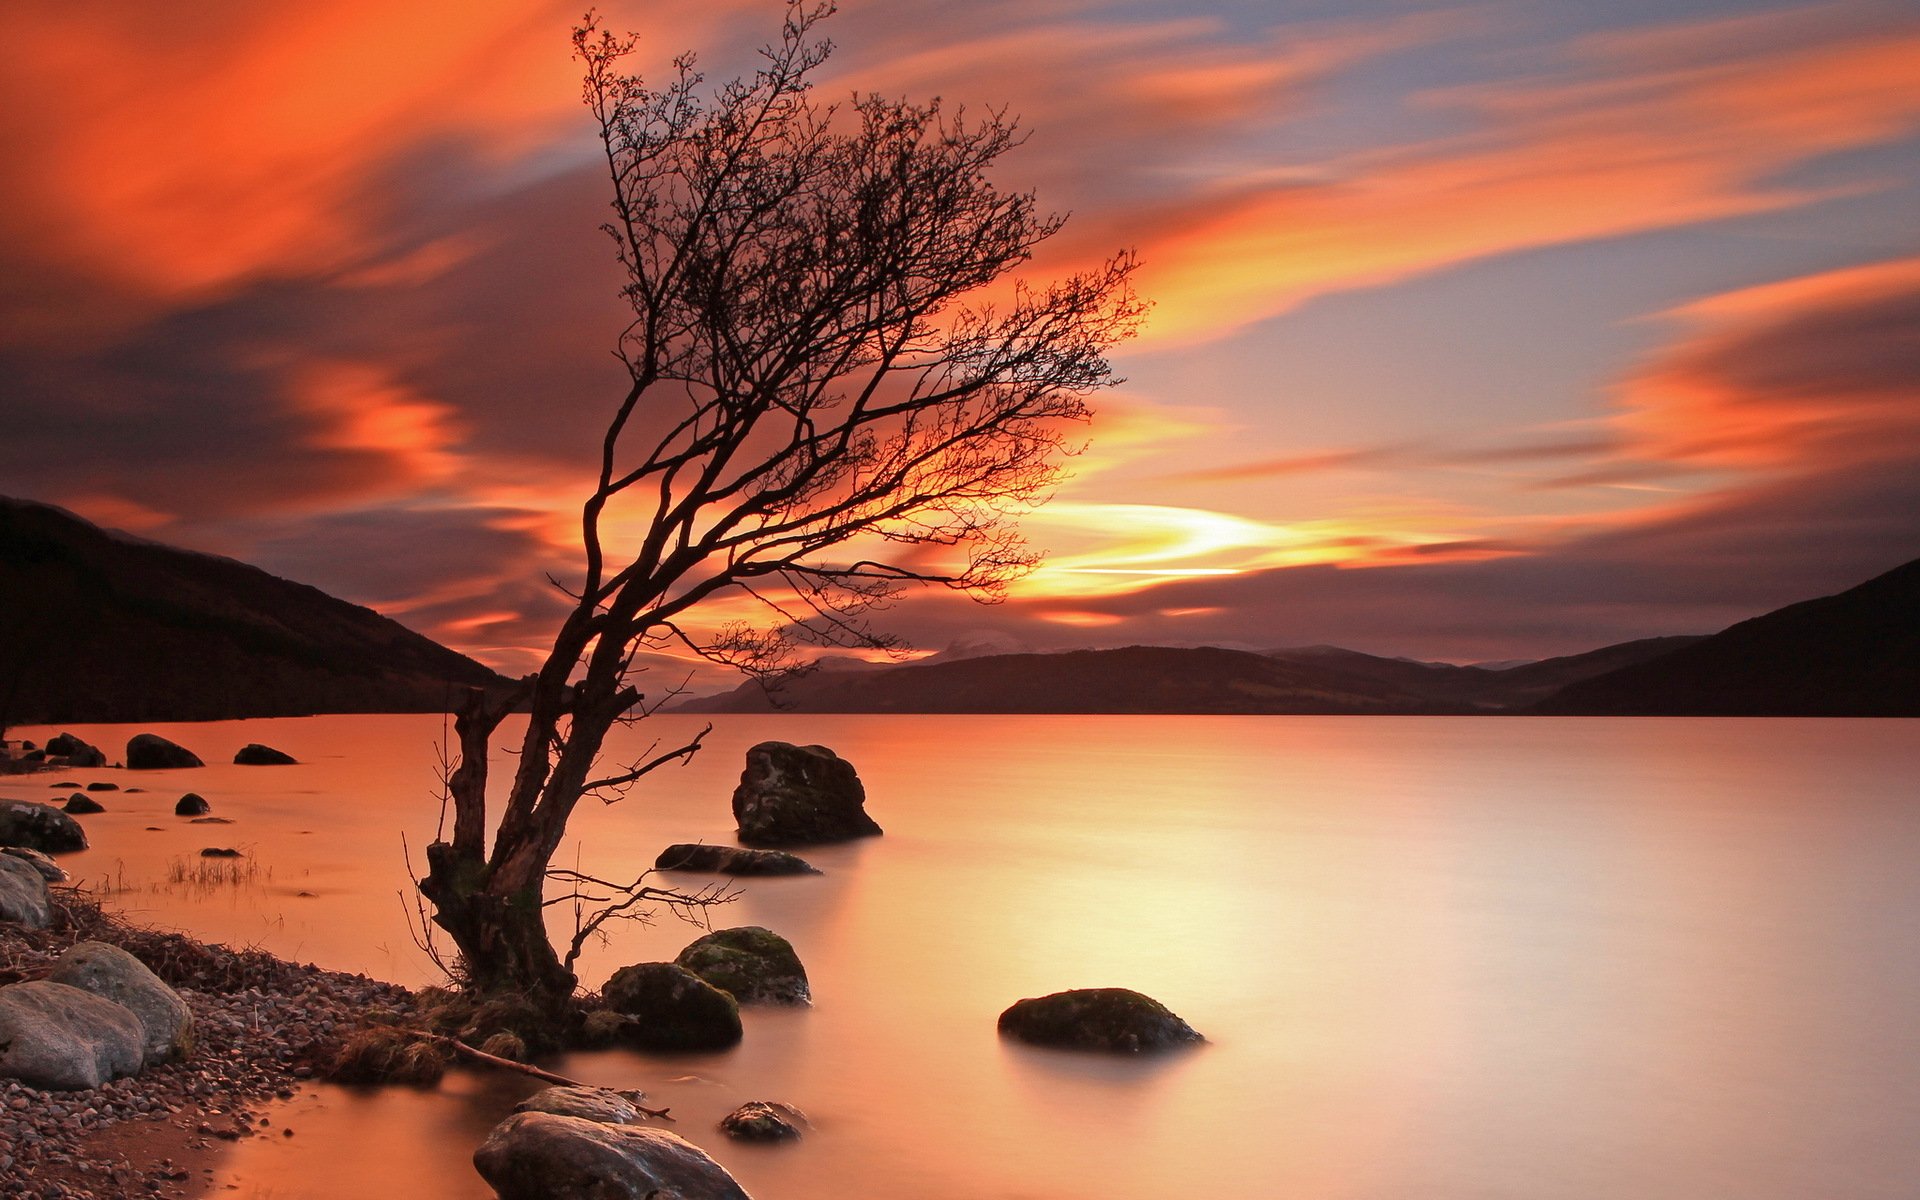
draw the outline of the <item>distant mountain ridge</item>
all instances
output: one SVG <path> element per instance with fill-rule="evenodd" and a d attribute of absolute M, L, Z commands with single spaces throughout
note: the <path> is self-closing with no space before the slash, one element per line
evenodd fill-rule
<path fill-rule="evenodd" d="M 231 559 L 201 554 L 109 532 L 53 506 L 0 497 L 0 719 L 16 724 L 101 721 L 198 720 L 340 712 L 441 711 L 459 688 L 506 684 L 494 671 L 376 613 Z"/>
<path fill-rule="evenodd" d="M 1672 653 L 1568 685 L 1538 706 L 1542 713 L 1569 715 L 1739 716 L 1920 716 L 1920 560 L 1915 560 L 1842 593 L 1798 603 L 1740 623 Z"/>

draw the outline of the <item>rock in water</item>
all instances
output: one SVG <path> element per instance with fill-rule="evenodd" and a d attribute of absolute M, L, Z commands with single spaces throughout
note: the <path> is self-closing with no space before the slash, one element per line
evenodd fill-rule
<path fill-rule="evenodd" d="M 210 812 L 210 805 L 204 798 L 195 793 L 187 793 L 180 798 L 175 807 L 175 816 L 199 816 Z"/>
<path fill-rule="evenodd" d="M 205 765 L 197 755 L 173 742 L 153 734 L 139 734 L 129 740 L 126 752 L 127 769 L 172 769 L 200 767 Z"/>
<path fill-rule="evenodd" d="M 0 805 L 0 845 L 25 847 L 52 854 L 83 850 L 88 846 L 84 831 L 72 817 L 48 805 L 22 801 L 2 801 Z"/>
<path fill-rule="evenodd" d="M 1018 1001 L 1000 1015 L 999 1032 L 1032 1044 L 1057 1048 L 1127 1053 L 1168 1049 L 1206 1040 L 1183 1020 L 1157 1001 L 1126 988 L 1077 989 Z"/>
<path fill-rule="evenodd" d="M 765 1142 L 796 1139 L 802 1136 L 801 1126 L 807 1123 L 805 1116 L 792 1106 L 776 1102 L 754 1101 L 742 1105 L 722 1119 L 718 1127 L 730 1136 L 741 1140 Z"/>
<path fill-rule="evenodd" d="M 88 941 L 71 946 L 56 962 L 48 978 L 119 1004 L 133 1014 L 142 1026 L 144 1061 L 149 1064 L 162 1062 L 191 1051 L 193 1037 L 192 1013 L 184 999 L 133 955 L 107 943 Z"/>
<path fill-rule="evenodd" d="M 59 883 L 69 881 L 70 875 L 45 854 L 39 851 L 23 847 L 0 847 L 0 855 L 10 856 L 31 866 L 49 883 Z"/>
<path fill-rule="evenodd" d="M 737 876 L 774 876 L 804 874 L 821 874 L 819 870 L 798 856 L 781 851 L 748 849 L 708 844 L 675 844 L 662 851 L 656 860 L 655 869 L 727 874 Z"/>
<path fill-rule="evenodd" d="M 41 980 L 0 987 L 0 1077 L 15 1078 L 32 1087 L 59 1090 L 93 1089 L 113 1078 L 138 1072 L 144 1061 L 142 1028 L 137 1018 L 123 1006 L 68 985 Z"/>
<path fill-rule="evenodd" d="M 737 1003 L 731 994 L 717 988 L 681 966 L 671 963 L 642 963 L 620 968 L 601 990 L 609 1009 L 635 1019 L 622 1028 L 621 1037 L 641 1049 L 672 1051 L 720 1050 L 738 1044 L 743 1032 Z"/>
<path fill-rule="evenodd" d="M 104 812 L 105 808 L 101 804 L 82 793 L 76 793 L 69 798 L 62 807 L 62 811 L 68 814 L 90 815 Z"/>
<path fill-rule="evenodd" d="M 803 964 L 786 938 L 762 927 L 750 926 L 715 931 L 688 945 L 675 960 L 677 964 L 732 995 L 738 1002 L 801 1005 L 810 1004 L 810 986 Z"/>
<path fill-rule="evenodd" d="M 642 1116 L 635 1101 L 624 1094 L 608 1089 L 574 1086 L 552 1086 L 535 1093 L 515 1106 L 514 1112 L 539 1112 L 578 1118 L 608 1125 L 630 1125 L 639 1123 Z"/>
<path fill-rule="evenodd" d="M 502 1200 L 701 1200 L 751 1200 L 747 1192 L 711 1157 L 676 1135 L 652 1128 L 609 1125 L 579 1118 L 538 1112 L 515 1113 L 495 1127 L 474 1155 L 475 1167 Z"/>
<path fill-rule="evenodd" d="M 291 756 L 279 750 L 256 743 L 244 746 L 236 753 L 233 762 L 240 765 L 295 765 L 297 761 Z"/>
<path fill-rule="evenodd" d="M 102 751 L 72 734 L 64 732 L 50 739 L 45 748 L 47 756 L 62 758 L 67 766 L 79 768 L 96 768 L 106 766 L 106 759 Z"/>
<path fill-rule="evenodd" d="M 45 929 L 51 924 L 51 903 L 47 879 L 35 864 L 9 854 L 0 854 L 0 920 L 19 924 L 31 929 Z"/>
<path fill-rule="evenodd" d="M 865 791 L 852 765 L 821 745 L 800 747 L 769 740 L 747 750 L 745 771 L 731 801 L 740 840 L 750 845 L 778 846 L 828 843 L 881 834 L 882 830 L 864 810 Z"/>
<path fill-rule="evenodd" d="M 115 791 L 119 790 L 119 784 L 107 781 L 95 781 L 87 784 L 85 790 L 89 792 L 96 792 Z"/>

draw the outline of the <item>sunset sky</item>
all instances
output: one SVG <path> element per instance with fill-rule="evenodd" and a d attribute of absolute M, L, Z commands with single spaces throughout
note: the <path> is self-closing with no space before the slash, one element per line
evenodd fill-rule
<path fill-rule="evenodd" d="M 959 643 L 1030 649 L 1151 642 L 1267 648 L 1316 643 L 1460 661 L 1542 656 L 1648 635 L 1711 631 L 1779 604 L 1843 588 L 1920 555 L 1920 13 L 1911 3 L 1288 3 L 1281 0 L 850 0 L 832 23 L 828 93 L 868 90 L 1010 107 L 1033 133 L 1000 177 L 1073 216 L 1033 277 L 1136 246 L 1153 316 L 1115 361 L 1128 383 L 1106 396 L 1071 481 L 1027 529 L 1053 558 L 998 608 L 935 595 L 900 605 L 886 623 L 928 651 Z M 543 576 L 566 575 L 587 468 L 624 373 L 609 353 L 624 313 L 602 219 L 606 199 L 567 37 L 581 6 L 531 0 L 100 3 L 0 6 L 0 492 L 59 504 L 104 525 L 246 561 L 365 604 L 510 672 L 530 668 L 561 602 Z M 606 23 L 642 33 L 646 68 L 695 47 L 710 78 L 738 73 L 780 20 L 774 0 L 613 2 Z"/>

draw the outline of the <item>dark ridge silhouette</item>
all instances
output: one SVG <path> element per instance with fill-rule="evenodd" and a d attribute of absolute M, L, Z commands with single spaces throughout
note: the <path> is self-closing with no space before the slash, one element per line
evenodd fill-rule
<path fill-rule="evenodd" d="M 1569 685 L 1537 706 L 1540 713 L 1567 715 L 1740 716 L 1920 716 L 1920 559 L 1836 595 L 1801 602 L 1743 622 L 1670 654 Z"/>
<path fill-rule="evenodd" d="M 1668 650 L 1691 639 L 1652 639 L 1501 671 L 1385 658 L 1332 647 L 1308 647 L 1265 654 L 1214 647 L 1136 647 L 1049 654 L 994 655 L 865 671 L 815 671 L 786 680 L 771 693 L 755 682 L 725 694 L 688 701 L 677 712 L 761 712 L 779 709 L 806 712 L 888 713 L 1432 714 L 1498 712 L 1528 705 L 1563 683 Z"/>
<path fill-rule="evenodd" d="M 505 684 L 493 671 L 382 616 L 231 559 L 195 553 L 101 529 L 62 509 L 0 497 L 0 724 L 220 719 L 346 712 L 445 711 L 458 688 Z"/>

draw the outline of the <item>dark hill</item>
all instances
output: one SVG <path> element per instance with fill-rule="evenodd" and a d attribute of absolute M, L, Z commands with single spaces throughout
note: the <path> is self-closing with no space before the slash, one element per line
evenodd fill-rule
<path fill-rule="evenodd" d="M 1649 715 L 1920 716 L 1920 560 L 1916 560 L 1843 593 L 1800 603 L 1751 619 L 1676 652 L 1567 686 L 1538 706 L 1541 713 L 1574 715 Z"/>
<path fill-rule="evenodd" d="M 429 711 L 445 709 L 452 687 L 503 685 L 496 673 L 384 617 L 244 564 L 107 532 L 58 508 L 0 497 L 0 721 L 17 724 L 98 721 L 196 720 L 338 712 Z"/>

